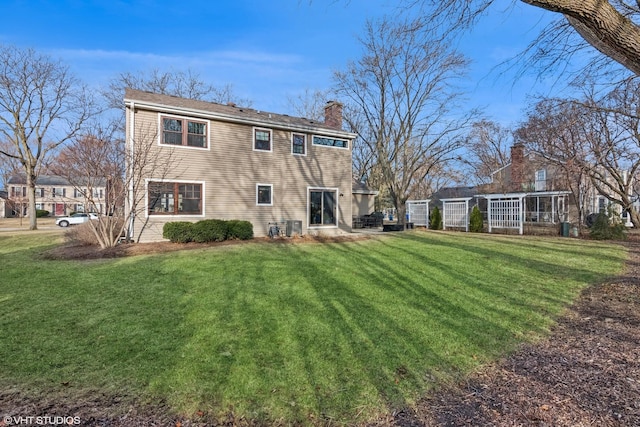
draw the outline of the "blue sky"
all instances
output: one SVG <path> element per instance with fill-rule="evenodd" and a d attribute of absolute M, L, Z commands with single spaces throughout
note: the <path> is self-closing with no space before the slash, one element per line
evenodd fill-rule
<path fill-rule="evenodd" d="M 45 53 L 66 63 L 79 78 L 92 86 L 102 86 L 119 73 L 158 70 L 194 70 L 202 80 L 221 86 L 231 84 L 237 96 L 252 100 L 254 109 L 290 114 L 287 97 L 295 97 L 308 89 L 325 89 L 330 86 L 332 72 L 360 56 L 361 50 L 357 37 L 367 19 L 395 13 L 397 2 L 392 0 L 215 0 L 185 0 L 181 1 L 153 0 L 3 0 L 3 24 L 0 28 L 0 42 Z M 538 30 L 556 16 L 516 1 L 514 8 L 502 12 L 511 2 L 505 1 L 503 6 L 493 8 L 492 13 L 461 42 L 459 49 L 473 60 L 468 87 L 471 92 L 469 105 L 481 106 L 489 118 L 505 124 L 515 123 L 522 117 L 527 95 L 550 90 L 531 76 L 524 77 L 514 85 L 509 76 L 499 77 L 488 74 L 495 65 L 519 52 L 536 37 Z"/>

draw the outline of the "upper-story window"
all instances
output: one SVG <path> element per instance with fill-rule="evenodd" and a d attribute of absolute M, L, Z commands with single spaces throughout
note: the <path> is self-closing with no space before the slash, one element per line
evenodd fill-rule
<path fill-rule="evenodd" d="M 272 132 L 270 129 L 254 128 L 254 150 L 265 151 L 272 151 Z"/>
<path fill-rule="evenodd" d="M 202 148 L 207 148 L 207 122 L 183 118 L 173 117 L 162 117 L 162 130 L 161 143 L 169 145 L 178 145 Z"/>
<path fill-rule="evenodd" d="M 333 147 L 344 148 L 348 148 L 348 140 L 341 139 L 322 136 L 318 136 L 314 135 L 313 138 L 313 145 L 320 145 Z"/>
<path fill-rule="evenodd" d="M 306 134 L 292 133 L 292 153 L 300 155 L 306 155 Z"/>
<path fill-rule="evenodd" d="M 535 191 L 546 191 L 546 171 L 545 169 L 541 169 L 536 171 L 535 176 Z"/>
<path fill-rule="evenodd" d="M 66 197 L 66 188 L 54 187 L 52 189 L 52 196 L 55 197 Z"/>
<path fill-rule="evenodd" d="M 11 187 L 11 196 L 14 197 L 26 197 L 26 187 L 21 187 L 13 186 L 15 187 Z"/>

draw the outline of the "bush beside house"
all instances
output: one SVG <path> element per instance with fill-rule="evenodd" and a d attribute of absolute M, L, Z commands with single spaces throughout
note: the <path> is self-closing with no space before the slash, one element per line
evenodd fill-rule
<path fill-rule="evenodd" d="M 193 223 L 181 221 L 166 223 L 163 227 L 163 237 L 175 243 L 184 243 L 193 242 L 200 243 L 217 242 L 227 240 L 248 240 L 253 238 L 253 227 L 252 223 L 248 221 L 207 219 Z"/>

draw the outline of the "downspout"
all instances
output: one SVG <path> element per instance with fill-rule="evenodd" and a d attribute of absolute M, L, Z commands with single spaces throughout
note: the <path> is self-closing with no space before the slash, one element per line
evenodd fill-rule
<path fill-rule="evenodd" d="M 134 223 L 135 217 L 133 209 L 135 200 L 134 197 L 135 182 L 134 175 L 134 152 L 135 130 L 135 102 L 131 101 L 130 107 L 130 129 L 129 142 L 128 171 L 129 175 L 128 184 L 128 191 L 129 195 L 128 200 L 128 211 L 127 216 L 129 220 L 129 224 L 127 234 L 127 241 L 131 241 L 134 235 Z"/>

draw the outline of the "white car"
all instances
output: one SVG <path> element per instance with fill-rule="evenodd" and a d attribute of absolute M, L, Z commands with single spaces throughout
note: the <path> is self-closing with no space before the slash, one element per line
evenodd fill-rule
<path fill-rule="evenodd" d="M 69 216 L 56 219 L 56 225 L 63 227 L 68 227 L 69 225 L 73 225 L 80 224 L 86 222 L 90 220 L 97 220 L 98 218 L 97 214 L 93 213 L 75 213 Z"/>

